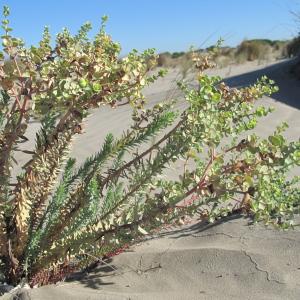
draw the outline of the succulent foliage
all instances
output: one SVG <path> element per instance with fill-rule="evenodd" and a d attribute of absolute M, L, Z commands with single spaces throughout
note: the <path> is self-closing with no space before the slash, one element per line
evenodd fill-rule
<path fill-rule="evenodd" d="M 186 108 L 178 112 L 174 107 L 174 101 L 166 101 L 145 109 L 142 89 L 165 73 L 161 71 L 154 75 L 149 75 L 149 66 L 157 59 L 153 49 L 140 53 L 135 50 L 120 60 L 120 45 L 114 42 L 105 32 L 105 16 L 99 31 L 92 40 L 87 37 L 91 26 L 88 22 L 73 37 L 66 28 L 56 36 L 55 46 L 51 41 L 49 30 L 45 29 L 39 45 L 26 48 L 23 41 L 12 36 L 8 18 L 9 10 L 5 7 L 4 12 L 0 76 L 0 246 L 1 270 L 7 281 L 16 284 L 24 279 L 32 283 L 45 284 L 63 272 L 85 267 L 98 257 L 102 257 L 143 235 L 163 225 L 180 221 L 184 216 L 198 213 L 211 221 L 239 209 L 257 219 L 285 227 L 291 225 L 293 215 L 299 208 L 299 178 L 286 179 L 289 170 L 300 163 L 300 142 L 287 142 L 283 135 L 286 125 L 279 126 L 267 139 L 261 139 L 252 132 L 257 124 L 257 119 L 270 113 L 272 109 L 254 105 L 259 98 L 277 91 L 274 82 L 264 77 L 251 86 L 238 89 L 230 88 L 217 76 L 206 76 L 203 71 L 212 66 L 210 55 L 193 57 L 199 72 L 197 89 L 183 83 L 178 84 L 185 96 Z M 82 124 L 93 108 L 108 105 L 114 108 L 124 104 L 132 105 L 132 125 L 119 137 L 108 134 L 99 152 L 87 158 L 81 166 L 77 165 L 75 159 L 69 157 L 69 150 L 74 136 L 82 134 Z M 28 140 L 26 136 L 29 120 L 40 119 L 41 126 L 37 133 L 34 151 L 21 150 L 19 146 Z M 17 179 L 12 179 L 12 169 L 17 162 L 14 156 L 17 151 L 23 151 L 30 157 Z M 179 162 L 184 160 L 184 166 L 178 180 L 171 180 L 164 176 L 166 170 Z"/>

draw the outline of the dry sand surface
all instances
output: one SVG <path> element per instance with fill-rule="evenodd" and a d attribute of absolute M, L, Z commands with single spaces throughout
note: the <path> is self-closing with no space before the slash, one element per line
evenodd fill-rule
<path fill-rule="evenodd" d="M 173 230 L 159 235 L 133 247 L 128 251 L 113 258 L 107 266 L 98 267 L 95 271 L 72 281 L 28 291 L 32 299 L 138 299 L 290 299 L 300 299 L 300 235 L 298 229 L 285 232 L 279 231 L 259 225 L 249 225 L 248 221 L 236 215 L 215 225 L 196 224 Z M 265 96 L 261 103 L 274 106 L 277 111 L 262 120 L 257 130 L 258 134 L 265 136 L 271 133 L 274 127 L 282 121 L 286 121 L 291 125 L 286 134 L 289 139 L 299 139 L 300 125 L 300 82 L 290 76 L 289 68 L 293 61 L 281 61 L 265 65 L 254 63 L 228 67 L 214 72 L 226 78 L 227 83 L 237 87 L 252 83 L 259 77 L 265 74 L 276 81 L 280 88 L 280 92 L 270 98 Z M 111 132 L 118 135 L 130 124 L 130 108 L 121 107 L 113 111 L 105 107 L 96 111 L 87 119 L 86 133 L 75 140 L 72 153 L 80 162 L 99 149 L 106 133 Z M 178 71 L 172 70 L 169 75 L 145 90 L 150 104 L 178 95 L 174 81 L 178 76 Z M 30 135 L 33 138 L 39 124 L 32 123 Z M 27 156 L 19 156 L 20 165 L 27 160 Z M 29 150 L 33 145 L 27 144 L 23 145 Z M 178 106 L 183 107 L 183 102 L 179 102 Z M 299 169 L 293 172 L 300 175 Z M 8 294 L 2 299 L 9 299 Z"/>
<path fill-rule="evenodd" d="M 299 231 L 283 232 L 276 231 L 259 225 L 249 225 L 246 219 L 232 217 L 222 223 L 212 225 L 198 224 L 164 234 L 134 247 L 127 252 L 113 258 L 109 265 L 113 267 L 104 266 L 100 267 L 83 278 L 76 281 L 66 282 L 56 286 L 49 286 L 30 291 L 31 299 L 79 299 L 105 299 L 109 300 L 134 299 L 175 299 L 181 300 L 186 299 L 271 299 L 300 299 L 300 240 Z"/>

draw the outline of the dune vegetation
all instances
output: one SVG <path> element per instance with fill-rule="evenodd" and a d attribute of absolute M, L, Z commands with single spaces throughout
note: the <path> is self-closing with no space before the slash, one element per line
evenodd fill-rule
<path fill-rule="evenodd" d="M 66 29 L 58 34 L 53 44 L 47 27 L 38 46 L 25 47 L 21 39 L 13 37 L 9 22 L 9 9 L 5 6 L 4 11 L 0 75 L 0 270 L 1 280 L 11 284 L 28 283 L 32 286 L 46 284 L 62 280 L 70 273 L 88 266 L 99 257 L 103 257 L 168 224 L 179 224 L 185 216 L 197 214 L 211 222 L 234 212 L 240 212 L 256 220 L 284 228 L 293 226 L 293 217 L 299 208 L 299 178 L 287 179 L 288 170 L 300 164 L 300 141 L 288 142 L 283 134 L 287 124 L 280 124 L 268 138 L 261 138 L 253 132 L 259 119 L 271 113 L 272 109 L 255 105 L 260 98 L 278 91 L 273 81 L 263 77 L 254 84 L 240 89 L 230 88 L 217 76 L 204 75 L 205 70 L 214 66 L 215 51 L 189 53 L 191 60 L 198 72 L 196 88 L 179 82 L 187 107 L 181 112 L 174 108 L 175 99 L 163 102 L 146 109 L 143 88 L 165 74 L 162 70 L 150 76 L 148 71 L 158 58 L 152 49 L 139 54 L 135 49 L 126 58 L 120 59 L 120 47 L 105 31 L 106 16 L 99 31 L 93 39 L 87 38 L 91 25 L 87 23 L 74 36 Z M 68 154 L 74 138 L 84 134 L 82 128 L 86 118 L 95 109 L 105 105 L 117 109 L 119 105 L 130 105 L 132 109 L 132 125 L 120 136 L 107 135 L 101 149 L 80 165 Z M 28 141 L 28 123 L 37 115 L 41 120 L 33 151 L 21 149 L 20 145 Z M 170 166 L 180 160 L 186 163 L 177 181 L 161 176 Z M 17 162 L 14 155 L 19 150 L 29 157 L 16 179 L 12 179 L 12 170 Z M 174 59 L 180 59 L 187 55 L 176 54 Z M 194 168 L 187 167 L 192 160 Z M 9 68 L 4 62 L 10 59 Z M 155 142 L 148 143 L 155 136 Z"/>

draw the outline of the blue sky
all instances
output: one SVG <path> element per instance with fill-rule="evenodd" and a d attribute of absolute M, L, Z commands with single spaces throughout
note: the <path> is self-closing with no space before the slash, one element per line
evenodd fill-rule
<path fill-rule="evenodd" d="M 112 35 L 113 39 L 120 42 L 122 46 L 122 53 L 125 54 L 133 48 L 140 50 L 155 47 L 158 52 L 169 51 L 185 51 L 192 45 L 196 47 L 204 47 L 215 43 L 220 36 L 224 38 L 226 45 L 234 46 L 244 39 L 257 38 L 282 39 L 288 39 L 296 35 L 299 29 L 290 11 L 300 11 L 300 0 L 167 0 L 40 0 L 0 0 L 1 5 L 8 5 L 11 10 L 11 24 L 14 29 L 14 35 L 23 38 L 28 45 L 38 43 L 44 25 L 49 25 L 51 33 L 56 34 L 64 27 L 68 27 L 73 33 L 86 21 L 91 21 L 94 28 L 92 32 L 96 32 L 101 20 L 101 15 L 109 15 L 109 20 L 107 26 L 107 32 Z"/>

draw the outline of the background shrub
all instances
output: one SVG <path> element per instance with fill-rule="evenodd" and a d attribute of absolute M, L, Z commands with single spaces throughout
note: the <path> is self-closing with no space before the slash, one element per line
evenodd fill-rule
<path fill-rule="evenodd" d="M 294 38 L 288 45 L 287 48 L 288 56 L 290 57 L 294 57 L 299 56 L 300 52 L 300 37 L 298 37 Z"/>
<path fill-rule="evenodd" d="M 238 62 L 248 61 L 261 60 L 266 59 L 270 56 L 271 50 L 271 46 L 266 42 L 254 40 L 250 40 L 252 41 L 245 41 L 240 44 L 237 50 L 236 55 Z"/>

